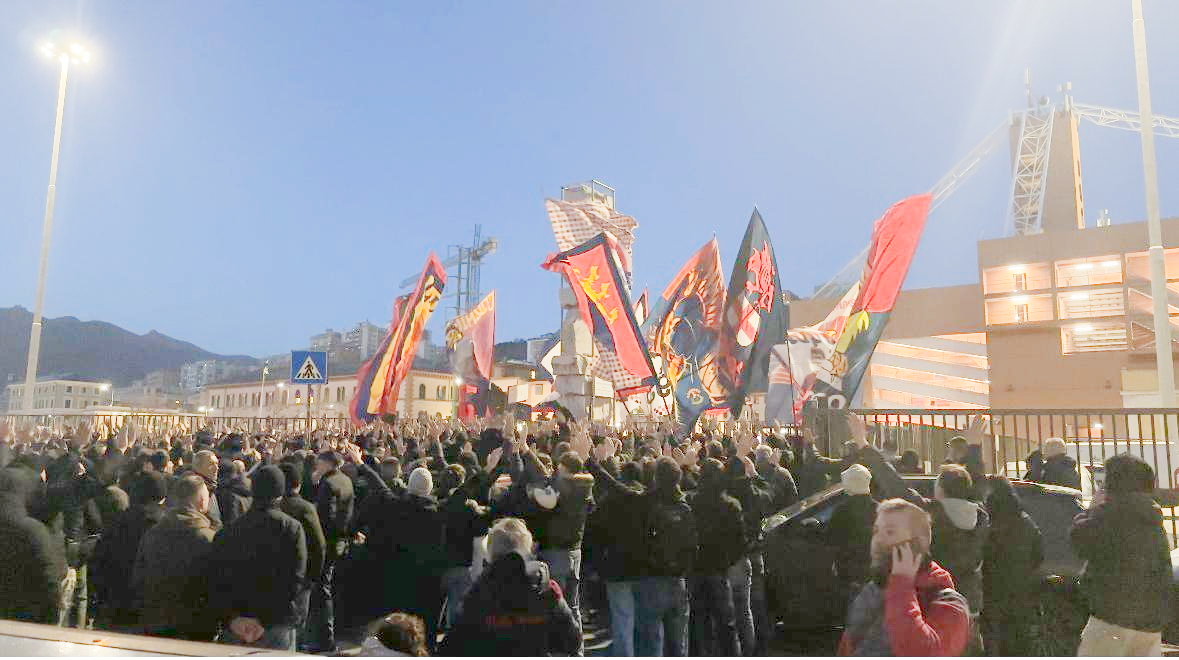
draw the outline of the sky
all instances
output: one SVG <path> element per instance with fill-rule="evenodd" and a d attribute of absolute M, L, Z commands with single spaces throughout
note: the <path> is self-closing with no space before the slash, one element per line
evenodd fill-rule
<path fill-rule="evenodd" d="M 927 190 L 993 128 L 1024 104 L 1024 70 L 1030 67 L 1035 94 L 1059 98 L 1058 86 L 1068 80 L 1079 103 L 1137 109 L 1129 2 L 1105 0 L 908 0 L 728 2 L 619 1 L 187 2 L 144 0 L 7 0 L 0 4 L 0 206 L 0 305 L 33 307 L 59 69 L 37 50 L 47 39 L 84 41 L 93 54 L 92 64 L 71 68 L 45 304 L 45 315 L 109 321 L 140 334 L 153 329 L 219 353 L 270 355 L 305 346 L 311 334 L 365 320 L 386 324 L 400 281 L 419 272 L 427 252 L 470 241 L 476 223 L 499 240 L 499 251 L 483 263 L 483 287 L 498 290 L 498 340 L 534 336 L 559 326 L 558 276 L 538 267 L 555 246 L 542 203 L 566 184 L 596 178 L 616 188 L 618 209 L 638 219 L 634 287 L 659 293 L 682 263 L 715 233 L 727 272 L 755 204 L 773 236 L 784 287 L 804 295 L 831 277 L 868 243 L 872 222 L 893 202 Z M 1011 184 L 1009 160 L 998 154 L 930 217 L 906 288 L 977 282 L 976 241 L 1004 235 Z M 1081 144 L 1085 202 L 1090 221 L 1105 207 L 1117 222 L 1144 219 L 1138 134 L 1082 125 Z M 1179 2 L 1144 0 L 1154 110 L 1179 117 Z M 1161 213 L 1179 216 L 1179 144 L 1159 138 Z"/>

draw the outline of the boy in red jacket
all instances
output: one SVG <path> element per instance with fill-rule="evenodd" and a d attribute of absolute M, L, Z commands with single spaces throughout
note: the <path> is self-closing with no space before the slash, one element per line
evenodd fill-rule
<path fill-rule="evenodd" d="M 918 506 L 900 499 L 889 499 L 879 505 L 871 543 L 873 577 L 863 588 L 850 607 L 845 632 L 839 643 L 839 655 L 874 656 L 957 656 L 966 649 L 969 632 L 969 609 L 965 598 L 955 590 L 953 580 L 947 571 L 928 558 L 931 541 L 930 516 Z"/>

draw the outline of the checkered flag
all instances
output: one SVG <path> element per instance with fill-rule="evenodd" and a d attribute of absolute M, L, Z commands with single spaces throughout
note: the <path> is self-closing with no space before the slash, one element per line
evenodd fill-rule
<path fill-rule="evenodd" d="M 633 217 L 618 213 L 601 202 L 580 202 L 574 203 L 549 199 L 545 203 L 559 251 L 564 252 L 584 243 L 603 232 L 609 232 L 617 241 L 623 268 L 626 273 L 632 273 L 631 261 L 633 245 L 635 239 L 634 230 L 639 226 Z"/>

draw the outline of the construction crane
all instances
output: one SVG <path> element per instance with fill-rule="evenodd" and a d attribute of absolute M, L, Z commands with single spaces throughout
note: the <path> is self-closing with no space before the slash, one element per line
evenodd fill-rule
<path fill-rule="evenodd" d="M 481 296 L 481 266 L 483 259 L 494 254 L 498 247 L 498 240 L 494 237 L 482 238 L 482 225 L 476 225 L 471 246 L 449 245 L 447 251 L 447 257 L 441 264 L 447 271 L 449 292 L 442 297 L 453 301 L 453 305 L 448 307 L 448 320 L 459 316 L 479 303 Z M 399 288 L 406 289 L 417 284 L 419 276 L 415 275 L 402 281 Z"/>
<path fill-rule="evenodd" d="M 1009 140 L 1013 129 L 1017 129 L 1012 172 L 1011 203 L 1007 225 L 1008 234 L 1023 235 L 1042 233 L 1044 200 L 1049 169 L 1052 137 L 1058 112 L 1062 110 L 1095 125 L 1136 132 L 1141 131 L 1141 118 L 1137 112 L 1076 103 L 1071 98 L 1071 83 L 1063 84 L 1064 99 L 1059 103 L 1049 102 L 1047 98 L 1036 100 L 1031 91 L 1030 76 L 1025 78 L 1029 107 L 1013 113 L 974 147 L 968 155 L 956 163 L 931 189 L 932 196 L 931 213 L 977 171 L 984 160 Z M 816 291 L 812 297 L 839 297 L 857 280 L 867 255 L 867 246 Z M 1155 114 L 1153 119 L 1156 135 L 1179 139 L 1179 119 Z"/>

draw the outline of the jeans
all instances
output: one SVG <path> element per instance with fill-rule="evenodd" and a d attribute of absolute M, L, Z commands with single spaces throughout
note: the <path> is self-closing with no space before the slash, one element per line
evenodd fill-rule
<path fill-rule="evenodd" d="M 630 581 L 606 581 L 607 596 L 609 604 L 610 623 L 612 642 L 612 655 L 616 657 L 635 657 L 636 603 L 638 599 L 638 581 Z"/>
<path fill-rule="evenodd" d="M 740 646 L 734 612 L 733 595 L 727 574 L 693 576 L 691 580 L 691 618 L 695 648 L 693 655 L 699 657 L 726 656 L 740 656 Z"/>
<path fill-rule="evenodd" d="M 326 559 L 320 579 L 312 581 L 311 588 L 308 619 L 307 625 L 313 647 L 322 652 L 333 650 L 335 646 L 334 625 L 334 603 L 333 590 L 334 570 L 338 560 L 332 559 Z"/>
<path fill-rule="evenodd" d="M 265 626 L 263 636 L 253 643 L 248 643 L 241 639 L 227 626 L 221 639 L 221 643 L 270 649 L 294 653 L 296 649 L 296 630 L 294 626 L 284 625 Z"/>
<path fill-rule="evenodd" d="M 683 577 L 645 577 L 638 581 L 638 601 L 636 655 L 644 657 L 668 656 L 673 657 L 686 657 L 688 650 L 688 631 L 690 610 L 689 597 L 686 581 Z"/>
<path fill-rule="evenodd" d="M 580 629 L 582 625 L 580 602 L 580 581 L 582 549 L 542 549 L 538 557 L 548 565 L 551 578 L 556 581 L 564 593 L 565 598 Z"/>
<path fill-rule="evenodd" d="M 58 625 L 64 627 L 73 627 L 86 629 L 88 621 L 88 574 L 87 565 L 82 565 L 74 569 L 68 569 L 75 571 L 75 578 L 71 587 L 62 593 L 62 606 L 59 612 Z"/>
<path fill-rule="evenodd" d="M 756 648 L 751 652 L 746 652 L 745 655 L 763 657 L 769 655 L 769 646 L 774 630 L 769 615 L 766 588 L 764 559 L 761 553 L 755 553 L 750 556 L 751 572 L 751 578 L 750 599 L 756 638 Z"/>
<path fill-rule="evenodd" d="M 752 564 L 748 558 L 743 558 L 730 567 L 727 573 L 733 604 L 736 629 L 739 635 L 742 655 L 749 656 L 755 655 L 756 649 L 756 641 L 754 619 L 751 604 Z"/>
<path fill-rule="evenodd" d="M 1082 633 L 1078 656 L 1149 656 L 1158 657 L 1162 655 L 1160 632 L 1144 632 L 1118 626 L 1092 616 L 1091 615 Z"/>
<path fill-rule="evenodd" d="M 451 628 L 456 624 L 461 613 L 462 602 L 472 585 L 470 574 L 470 568 L 466 566 L 449 568 L 442 576 L 442 584 L 447 600 L 445 612 L 446 627 Z"/>
<path fill-rule="evenodd" d="M 296 596 L 296 607 L 298 619 L 298 624 L 296 628 L 297 643 L 300 645 L 306 645 L 310 643 L 311 635 L 311 628 L 309 624 L 309 615 L 311 591 L 314 585 L 305 585 L 300 590 Z"/>

